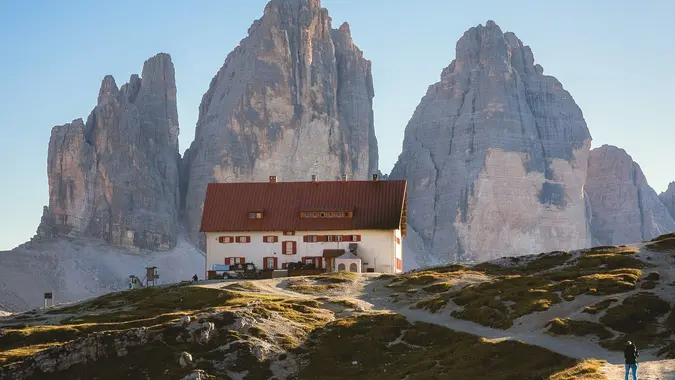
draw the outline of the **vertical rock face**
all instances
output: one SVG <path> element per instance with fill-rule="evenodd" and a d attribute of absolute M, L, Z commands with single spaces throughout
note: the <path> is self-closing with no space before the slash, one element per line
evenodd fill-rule
<path fill-rule="evenodd" d="M 175 246 L 179 222 L 179 183 L 178 122 L 174 68 L 169 55 L 159 54 L 144 62 L 142 77 L 132 75 L 129 82 L 118 89 L 112 76 L 105 77 L 100 88 L 98 102 L 85 123 L 81 119 L 53 128 L 50 139 L 48 157 L 49 207 L 45 208 L 36 238 L 59 235 L 96 237 L 122 247 L 162 250 Z"/>
<path fill-rule="evenodd" d="M 579 248 L 590 245 L 590 234 L 586 219 L 587 204 L 583 192 L 591 138 L 581 110 L 555 77 L 543 75 L 543 68 L 534 62 L 533 53 L 512 33 L 504 33 L 492 20 L 467 31 L 457 43 L 455 60 L 442 72 L 440 81 L 430 86 L 407 126 L 401 155 L 390 177 L 409 179 L 408 222 L 417 237 L 415 246 L 424 248 L 426 255 L 417 255 L 417 265 L 424 265 L 432 261 L 480 260 L 547 250 Z"/>
<path fill-rule="evenodd" d="M 666 191 L 660 194 L 659 193 L 659 198 L 666 207 L 670 213 L 671 217 L 675 219 L 675 182 L 671 182 L 668 187 Z"/>
<path fill-rule="evenodd" d="M 675 231 L 675 222 L 664 205 L 659 199 L 656 192 L 649 186 L 638 164 L 634 162 L 625 150 L 609 145 L 605 145 L 590 151 L 587 182 L 585 188 L 589 200 L 591 212 L 591 229 L 593 237 L 598 244 L 609 245 L 632 243 L 649 240 L 662 234 Z"/>
<path fill-rule="evenodd" d="M 355 179 L 364 179 L 377 171 L 378 154 L 373 122 L 372 99 L 374 95 L 370 63 L 353 43 L 348 25 L 344 24 L 337 30 L 333 29 L 326 9 L 321 8 L 319 0 L 271 0 L 266 7 L 263 17 L 253 23 L 246 38 L 228 56 L 202 99 L 194 142 L 184 156 L 182 186 L 185 190 L 184 204 L 186 221 L 192 240 L 197 241 L 206 185 L 211 182 L 250 181 L 266 181 L 269 175 L 277 175 L 282 180 L 307 180 L 311 174 L 317 174 L 320 179 L 337 179 L 344 173 Z"/>

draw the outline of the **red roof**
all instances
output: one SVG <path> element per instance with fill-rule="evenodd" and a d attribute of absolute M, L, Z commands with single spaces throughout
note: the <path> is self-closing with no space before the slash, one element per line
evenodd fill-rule
<path fill-rule="evenodd" d="M 200 231 L 205 232 L 280 231 L 338 230 L 391 230 L 401 228 L 405 224 L 406 190 L 406 180 L 381 180 L 377 181 L 337 181 L 291 182 L 219 183 L 208 183 Z M 312 210 L 339 211 L 353 211 L 353 218 L 301 218 L 301 212 Z M 250 212 L 263 212 L 262 219 L 249 219 Z"/>

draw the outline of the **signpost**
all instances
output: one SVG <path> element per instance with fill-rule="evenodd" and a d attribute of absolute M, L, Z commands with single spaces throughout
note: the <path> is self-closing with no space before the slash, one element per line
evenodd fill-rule
<path fill-rule="evenodd" d="M 48 303 L 50 303 L 49 307 L 50 306 L 54 306 L 53 292 L 45 292 L 44 295 L 44 306 L 45 310 L 48 306 Z M 50 302 L 47 301 L 49 300 Z"/>

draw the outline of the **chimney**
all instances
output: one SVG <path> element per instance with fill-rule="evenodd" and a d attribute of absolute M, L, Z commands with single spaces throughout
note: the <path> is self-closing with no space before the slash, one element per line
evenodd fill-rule
<path fill-rule="evenodd" d="M 312 175 L 312 182 L 317 182 L 317 175 Z"/>
<path fill-rule="evenodd" d="M 269 182 L 272 183 L 276 183 L 277 181 L 277 176 L 273 175 L 271 176 L 269 176 Z"/>
<path fill-rule="evenodd" d="M 342 174 L 342 181 L 347 181 L 348 179 L 348 175 L 346 174 Z"/>
<path fill-rule="evenodd" d="M 378 180 L 378 174 L 373 174 L 372 177 L 373 182 L 377 182 Z"/>

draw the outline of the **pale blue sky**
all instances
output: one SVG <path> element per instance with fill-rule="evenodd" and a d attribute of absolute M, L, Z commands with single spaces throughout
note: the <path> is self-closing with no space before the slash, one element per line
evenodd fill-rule
<path fill-rule="evenodd" d="M 544 67 L 545 73 L 557 77 L 581 107 L 594 139 L 593 147 L 607 143 L 623 147 L 641 165 L 651 185 L 660 193 L 675 176 L 672 166 L 675 161 L 675 33 L 672 24 L 675 2 L 666 0 L 579 0 L 541 1 L 494 0 L 472 1 L 436 0 L 322 0 L 336 26 L 348 20 L 355 41 L 373 63 L 375 90 L 375 124 L 380 150 L 380 167 L 389 173 L 400 152 L 404 128 L 428 86 L 438 80 L 441 71 L 454 57 L 455 43 L 467 28 L 493 19 L 505 31 L 511 31 L 533 49 L 535 60 Z M 171 54 L 176 68 L 181 152 L 192 142 L 200 99 L 228 53 L 242 40 L 253 20 L 261 16 L 267 0 L 202 0 L 198 1 L 156 0 L 76 1 L 0 0 L 0 175 L 2 182 L 0 189 L 0 249 L 10 249 L 33 236 L 43 207 L 48 201 L 46 158 L 51 127 L 79 118 L 86 118 L 95 103 L 101 80 L 106 73 L 114 75 L 119 86 L 133 73 L 140 73 L 144 60 L 160 51 Z"/>

